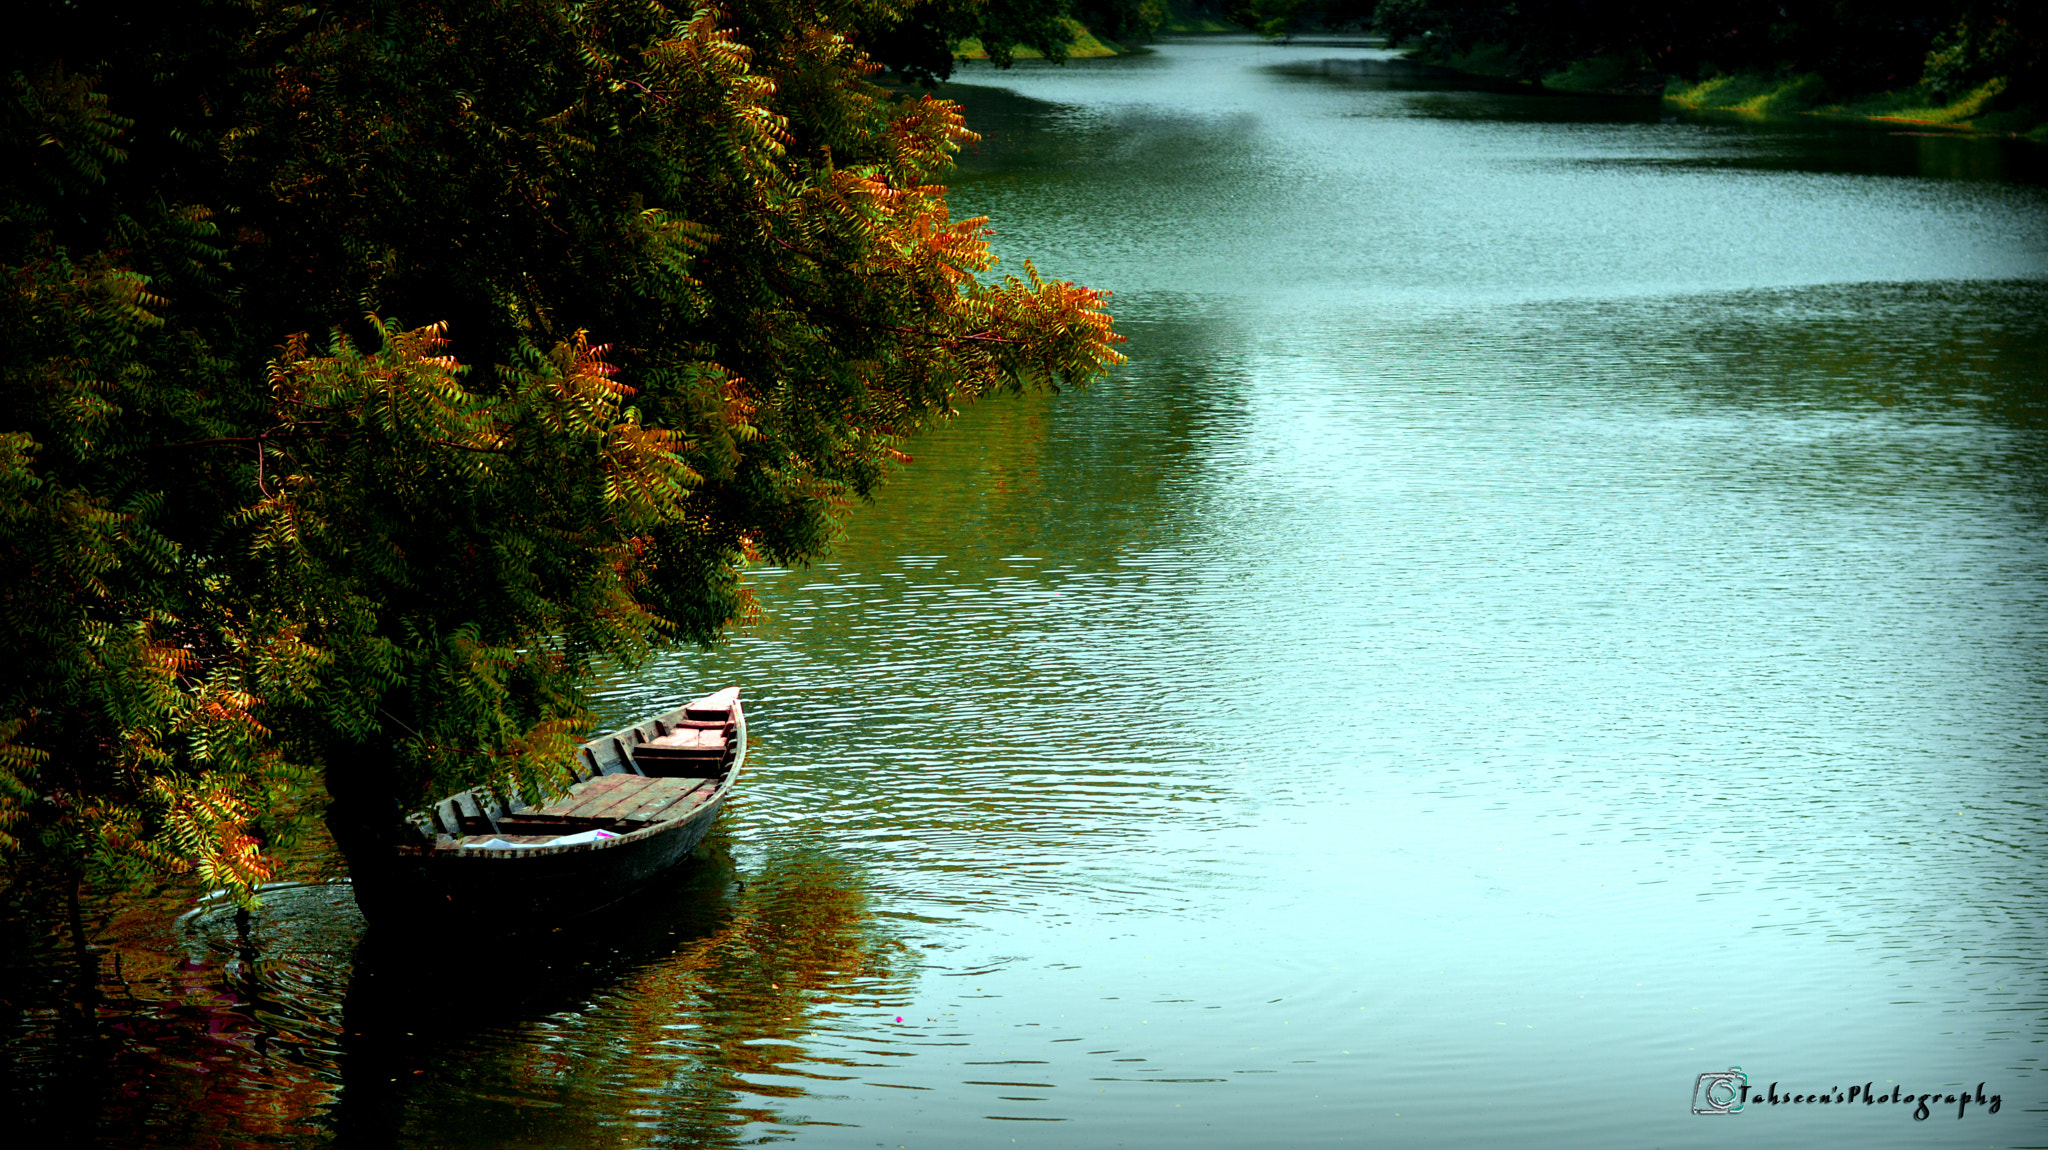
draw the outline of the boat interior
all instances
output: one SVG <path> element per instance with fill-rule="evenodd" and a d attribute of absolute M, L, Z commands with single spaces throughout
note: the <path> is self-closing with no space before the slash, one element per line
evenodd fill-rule
<path fill-rule="evenodd" d="M 573 783 L 566 795 L 538 807 L 479 788 L 450 795 L 410 820 L 435 850 L 458 850 L 489 845 L 518 848 L 549 845 L 567 836 L 621 836 L 663 822 L 683 818 L 714 799 L 737 761 L 741 737 L 737 688 L 730 688 L 582 745 L 565 768 Z"/>

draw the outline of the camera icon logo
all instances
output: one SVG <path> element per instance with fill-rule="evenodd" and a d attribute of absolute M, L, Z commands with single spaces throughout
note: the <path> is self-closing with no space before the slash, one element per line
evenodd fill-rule
<path fill-rule="evenodd" d="M 1746 1102 L 1744 1087 L 1747 1083 L 1746 1075 L 1738 1066 L 1723 1072 L 1706 1072 L 1697 1076 L 1692 1103 L 1692 1112 L 1697 1115 L 1712 1115 L 1740 1113 Z"/>

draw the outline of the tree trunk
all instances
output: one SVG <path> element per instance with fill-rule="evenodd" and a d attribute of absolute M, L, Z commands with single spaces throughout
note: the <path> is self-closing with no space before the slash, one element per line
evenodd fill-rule
<path fill-rule="evenodd" d="M 387 748 L 358 744 L 330 750 L 325 778 L 330 801 L 325 820 L 348 868 L 357 904 L 372 926 L 385 922 L 397 923 L 417 915 L 416 897 L 423 888 L 420 860 L 403 850 L 423 842 L 419 830 L 406 820 L 398 798 L 391 753 Z"/>

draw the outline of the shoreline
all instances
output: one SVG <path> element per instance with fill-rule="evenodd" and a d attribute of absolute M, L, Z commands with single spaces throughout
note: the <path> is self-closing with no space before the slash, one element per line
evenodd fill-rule
<path fill-rule="evenodd" d="M 1754 120 L 1785 120 L 1808 117 L 1834 121 L 1905 125 L 1960 136 L 2019 139 L 2048 145 L 2048 122 L 2029 109 L 1993 110 L 1991 106 L 2006 89 L 2006 80 L 1996 77 L 1944 103 L 1918 86 L 1836 99 L 1814 72 L 1772 77 L 1756 73 L 1727 73 L 1696 81 L 1670 76 L 1661 82 L 1638 63 L 1610 56 L 1577 61 L 1534 80 L 1516 78 L 1509 70 L 1507 49 L 1489 44 L 1464 55 L 1434 58 L 1419 48 L 1404 52 L 1402 59 L 1486 79 L 1516 83 L 1533 91 L 1595 96 L 1656 97 L 1666 106 L 1689 112 L 1723 113 Z"/>
<path fill-rule="evenodd" d="M 1135 49 L 1098 35 L 1076 21 L 1067 20 L 1071 35 L 1068 44 L 1068 59 L 1108 58 L 1131 54 Z M 977 38 L 969 38 L 956 45 L 951 54 L 956 62 L 989 60 L 989 55 Z M 1044 59 L 1044 54 L 1035 48 L 1019 45 L 1011 51 L 1014 59 Z"/>
<path fill-rule="evenodd" d="M 1732 73 L 1693 84 L 1674 79 L 1667 84 L 1662 102 L 1689 111 L 1721 112 L 1760 119 L 1782 119 L 1801 116 L 1830 120 L 1902 125 L 1939 130 L 1944 134 L 1990 138 L 2010 138 L 2048 144 L 2048 121 L 2037 120 L 2025 110 L 1986 111 L 2007 85 L 1997 77 L 1944 104 L 1929 99 L 1924 90 L 1910 89 L 1881 92 L 1835 102 L 1820 103 L 1824 90 L 1818 76 L 1809 74 L 1778 78 Z"/>

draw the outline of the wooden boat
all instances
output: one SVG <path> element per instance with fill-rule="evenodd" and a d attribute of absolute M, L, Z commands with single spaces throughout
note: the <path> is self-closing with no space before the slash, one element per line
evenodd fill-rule
<path fill-rule="evenodd" d="M 567 768 L 576 780 L 565 797 L 535 808 L 472 790 L 450 796 L 408 820 L 421 836 L 401 863 L 410 887 L 402 896 L 415 913 L 500 933 L 552 928 L 563 919 L 608 905 L 684 861 L 704 838 L 743 768 L 747 725 L 735 686 L 582 744 Z"/>

